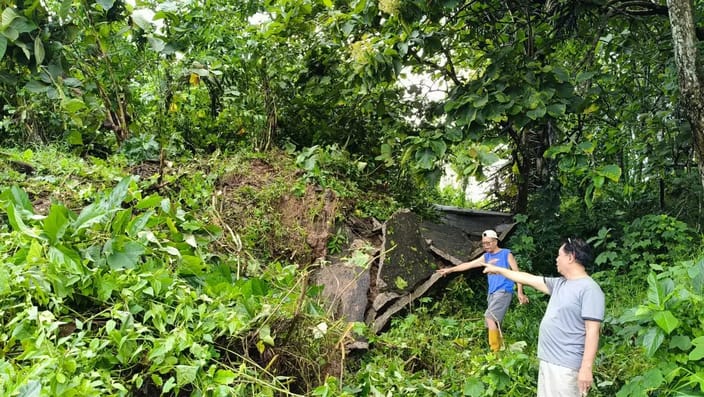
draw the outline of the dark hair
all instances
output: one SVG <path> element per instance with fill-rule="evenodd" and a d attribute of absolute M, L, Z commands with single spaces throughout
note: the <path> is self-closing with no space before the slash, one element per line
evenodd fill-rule
<path fill-rule="evenodd" d="M 566 253 L 574 255 L 576 261 L 586 268 L 590 268 L 592 264 L 593 258 L 593 253 L 592 248 L 587 242 L 582 239 L 578 238 L 567 238 L 564 242 L 563 248 Z"/>

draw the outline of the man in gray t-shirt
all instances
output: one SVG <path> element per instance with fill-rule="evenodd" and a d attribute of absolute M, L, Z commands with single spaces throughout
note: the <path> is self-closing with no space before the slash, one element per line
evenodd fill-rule
<path fill-rule="evenodd" d="M 592 257 L 591 247 L 581 239 L 568 239 L 560 248 L 556 260 L 557 270 L 563 277 L 542 277 L 523 272 L 518 272 L 491 265 L 485 267 L 484 273 L 499 274 L 550 295 L 548 306 L 541 322 L 538 345 L 538 357 L 540 361 L 538 384 L 538 397 L 585 396 L 593 383 L 593 373 L 592 368 L 598 346 L 601 323 L 604 319 L 605 305 L 604 295 L 600 287 L 587 273 L 585 267 L 591 263 Z"/>

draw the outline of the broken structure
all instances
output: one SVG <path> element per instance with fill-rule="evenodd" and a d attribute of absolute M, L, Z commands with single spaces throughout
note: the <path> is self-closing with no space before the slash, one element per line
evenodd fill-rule
<path fill-rule="evenodd" d="M 509 234 L 515 225 L 512 214 L 465 209 L 447 206 L 436 206 L 440 217 L 434 220 L 423 219 L 409 210 L 397 211 L 384 225 L 374 220 L 368 221 L 353 218 L 349 223 L 347 233 L 350 243 L 347 249 L 337 255 L 329 255 L 329 264 L 320 267 L 314 276 L 315 283 L 324 287 L 323 294 L 334 317 L 351 322 L 364 322 L 376 333 L 381 332 L 394 315 L 428 292 L 441 277 L 435 272 L 440 267 L 453 265 L 476 258 L 483 252 L 481 245 L 481 233 L 488 229 L 495 229 L 501 241 Z M 365 342 L 359 341 L 349 348 L 365 348 Z"/>

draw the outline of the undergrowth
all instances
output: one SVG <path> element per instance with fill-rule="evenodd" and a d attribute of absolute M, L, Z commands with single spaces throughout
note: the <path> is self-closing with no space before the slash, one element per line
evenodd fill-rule
<path fill-rule="evenodd" d="M 297 225 L 286 230 L 285 218 L 276 213 L 286 195 L 292 200 L 305 198 L 310 205 L 295 214 L 318 217 L 324 205 L 308 196 L 311 182 L 319 192 L 332 192 L 337 208 L 361 217 L 373 214 L 388 216 L 398 204 L 393 198 L 378 199 L 377 193 L 361 194 L 356 183 L 344 184 L 335 178 L 349 174 L 364 176 L 362 163 L 349 170 L 339 149 L 310 148 L 293 161 L 255 154 L 214 154 L 211 158 L 138 167 L 121 157 L 107 160 L 77 158 L 52 148 L 40 151 L 7 151 L 13 159 L 32 165 L 31 172 L 0 161 L 0 208 L 0 396 L 134 395 L 251 396 L 296 395 L 335 396 L 523 396 L 535 394 L 537 371 L 536 346 L 539 326 L 548 298 L 526 287 L 531 304 L 511 307 L 503 323 L 504 349 L 496 354 L 488 351 L 483 316 L 486 303 L 484 274 L 470 271 L 453 279 L 446 287 L 415 302 L 378 335 L 370 335 L 362 325 L 330 320 L 320 303 L 319 289 L 308 285 L 308 266 L 290 260 L 292 251 Z M 599 230 L 590 240 L 598 250 L 596 279 L 606 294 L 607 308 L 594 374 L 595 386 L 591 396 L 692 396 L 704 393 L 704 254 L 696 251 L 701 238 L 684 224 L 666 215 L 645 215 L 617 228 Z M 554 260 L 541 245 L 546 239 L 531 232 L 518 231 L 514 242 L 519 262 L 525 270 L 550 269 Z M 364 332 L 371 349 L 349 355 L 344 344 Z M 329 250 L 339 249 L 343 239 L 333 232 L 321 245 Z M 267 186 L 251 175 L 256 171 L 267 173 Z M 233 222 L 235 212 L 250 222 Z"/>
<path fill-rule="evenodd" d="M 9 153 L 33 167 L 20 178 L 9 163 L 2 163 L 0 203 L 4 216 L 0 219 L 0 317 L 0 395 L 42 396 L 99 395 L 178 395 L 239 396 L 304 395 L 330 375 L 338 376 L 343 365 L 344 345 L 352 331 L 346 324 L 330 320 L 318 303 L 317 293 L 308 284 L 308 268 L 288 261 L 261 260 L 242 244 L 243 229 L 226 227 L 218 201 L 218 187 L 223 175 L 256 158 L 232 156 L 221 160 L 214 157 L 180 164 L 168 163 L 164 168 L 129 166 L 118 158 L 108 161 L 78 158 L 50 150 Z M 258 195 L 276 194 L 265 190 Z"/>
<path fill-rule="evenodd" d="M 595 363 L 592 396 L 698 396 L 704 394 L 704 336 L 701 305 L 704 299 L 704 254 L 696 252 L 695 234 L 680 222 L 660 215 L 638 219 L 619 237 L 610 237 L 600 259 L 602 269 L 607 261 L 616 261 L 618 266 L 592 274 L 605 292 L 607 305 L 598 355 Z M 483 274 L 472 270 L 452 281 L 440 296 L 426 297 L 423 304 L 413 307 L 405 317 L 394 320 L 389 331 L 373 338 L 374 347 L 354 364 L 355 378 L 348 377 L 343 387 L 331 381 L 317 390 L 320 395 L 352 395 L 517 396 L 536 395 L 538 362 L 536 352 L 539 325 L 549 298 L 527 286 L 525 290 L 531 301 L 528 305 L 518 306 L 515 299 L 503 323 L 504 349 L 496 354 L 489 352 L 484 325 L 485 290 Z M 651 237 L 635 246 L 630 243 L 635 235 Z M 608 237 L 602 233 L 593 240 L 598 245 Z M 338 385 L 337 394 L 331 392 L 331 385 Z M 654 243 L 657 249 L 647 248 Z"/>

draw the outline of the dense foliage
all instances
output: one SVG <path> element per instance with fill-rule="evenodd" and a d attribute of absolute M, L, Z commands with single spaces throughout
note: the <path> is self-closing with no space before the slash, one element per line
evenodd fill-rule
<path fill-rule="evenodd" d="M 384 220 L 400 206 L 426 213 L 430 202 L 516 212 L 516 230 L 507 242 L 524 270 L 553 274 L 555 244 L 568 234 L 588 237 L 598 254 L 593 272 L 607 294 L 608 310 L 596 372 L 596 396 L 684 396 L 704 393 L 701 305 L 704 257 L 700 251 L 704 193 L 697 149 L 698 127 L 690 98 L 681 98 L 683 72 L 677 41 L 665 2 L 596 1 L 328 0 L 135 0 L 0 0 L 0 290 L 0 395 L 352 395 L 525 396 L 535 390 L 535 340 L 545 298 L 532 295 L 533 305 L 512 308 L 506 321 L 508 344 L 499 356 L 485 353 L 481 323 L 483 277 L 473 273 L 457 279 L 442 296 L 429 296 L 395 320 L 388 332 L 368 336 L 373 349 L 361 356 L 347 357 L 343 342 L 365 327 L 331 321 L 306 281 L 316 254 L 299 228 L 277 210 L 333 223 L 345 214 Z M 704 13 L 701 2 L 670 0 L 669 5 L 693 5 L 695 25 Z M 332 231 L 326 249 L 338 253 L 345 237 Z M 316 192 L 329 193 L 335 212 L 326 215 Z M 468 200 L 472 179 L 482 182 L 482 199 Z M 450 169 L 458 177 L 449 186 L 437 184 Z"/>
<path fill-rule="evenodd" d="M 273 233 L 293 247 L 295 240 L 273 215 L 273 197 L 297 193 L 307 184 L 332 187 L 346 197 L 363 197 L 354 185 L 333 176 L 347 160 L 331 160 L 330 153 L 303 152 L 296 156 L 254 154 L 210 157 L 198 164 L 174 164 L 162 181 L 118 157 L 88 162 L 51 150 L 8 153 L 35 167 L 29 178 L 7 165 L 0 174 L 6 187 L 0 196 L 3 210 L 0 291 L 3 347 L 0 358 L 0 395 L 263 395 L 411 395 L 522 396 L 534 392 L 536 379 L 535 342 L 546 299 L 530 289 L 532 304 L 511 309 L 504 324 L 506 348 L 497 355 L 487 351 L 482 319 L 485 283 L 480 272 L 468 273 L 452 282 L 442 296 L 427 296 L 393 321 L 389 331 L 369 336 L 370 352 L 347 357 L 341 344 L 365 327 L 332 321 L 319 303 L 317 291 L 306 286 L 307 269 L 274 257 L 282 241 L 246 237 Z M 698 249 L 701 238 L 692 228 L 668 215 L 647 215 L 599 232 L 590 239 L 599 252 L 594 276 L 607 294 L 608 309 L 596 369 L 596 395 L 641 396 L 657 389 L 659 395 L 697 395 L 701 390 L 701 323 L 696 316 L 703 292 L 704 261 Z M 258 221 L 229 226 L 224 205 L 213 196 L 265 159 L 279 170 L 258 194 L 245 183 L 240 198 L 229 198 L 235 206 L 268 209 L 271 215 Z M 523 267 L 541 267 L 537 258 L 552 262 L 550 255 L 534 252 L 542 237 L 529 235 L 527 221 L 509 242 Z M 360 216 L 388 216 L 390 201 L 367 197 L 349 210 Z M 276 182 L 289 168 L 298 179 Z M 341 243 L 334 233 L 327 244 L 331 252 Z M 342 372 L 330 371 L 332 365 L 344 365 Z"/>
<path fill-rule="evenodd" d="M 522 212 L 531 210 L 533 197 L 547 191 L 556 196 L 563 188 L 584 198 L 587 206 L 597 205 L 613 189 L 625 199 L 638 199 L 646 212 L 664 210 L 686 213 L 698 222 L 701 212 L 684 211 L 692 198 L 680 188 L 698 180 L 691 135 L 677 97 L 677 75 L 664 5 L 622 2 L 530 2 L 516 6 L 501 2 L 326 0 L 286 1 L 75 1 L 19 2 L 1 1 L 3 23 L 0 37 L 2 142 L 3 146 L 59 142 L 71 145 L 76 152 L 102 156 L 141 147 L 165 156 L 247 146 L 260 150 L 287 145 L 302 147 L 338 145 L 376 170 L 372 181 L 389 187 L 402 196 L 413 186 L 433 188 L 444 168 L 453 167 L 463 184 L 471 177 L 485 178 L 487 167 L 501 159 L 507 162 L 491 175 L 502 189 L 495 191 L 494 207 Z"/>
<path fill-rule="evenodd" d="M 223 243 L 221 227 L 198 220 L 176 200 L 145 192 L 152 183 L 128 176 L 118 180 L 114 187 L 110 186 L 119 174 L 113 169 L 98 166 L 97 171 L 105 173 L 103 181 L 92 180 L 78 191 L 63 194 L 82 209 L 76 212 L 54 199 L 42 215 L 37 213 L 26 192 L 15 186 L 5 190 L 0 201 L 8 222 L 3 224 L 1 296 L 2 334 L 1 395 L 152 395 L 160 393 L 202 395 L 268 395 L 274 390 L 291 390 L 290 381 L 268 373 L 251 355 L 249 343 L 261 353 L 274 343 L 275 331 L 300 311 L 295 302 L 302 275 L 296 267 L 273 263 L 255 277 L 245 277 L 257 263 L 238 262 L 241 258 L 220 254 L 210 247 L 216 241 Z M 78 163 L 75 169 L 64 172 L 80 172 L 81 178 L 88 178 L 91 171 Z M 70 190 L 71 183 L 56 188 Z M 71 160 L 65 159 L 61 166 L 66 167 Z M 106 183 L 105 194 L 99 183 Z"/>

